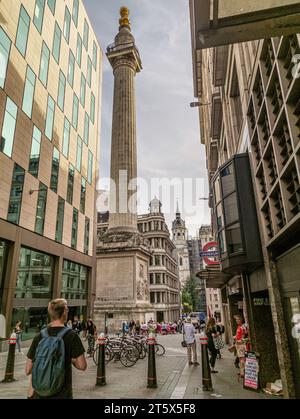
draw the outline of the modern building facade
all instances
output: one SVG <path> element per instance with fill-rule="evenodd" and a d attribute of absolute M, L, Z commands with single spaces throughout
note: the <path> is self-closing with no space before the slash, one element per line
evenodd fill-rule
<path fill-rule="evenodd" d="M 67 299 L 71 318 L 75 315 L 88 315 L 92 304 L 95 276 L 95 253 L 96 221 L 95 212 L 96 184 L 98 176 L 99 120 L 102 77 L 102 53 L 82 0 L 53 1 L 37 0 L 2 0 L 0 6 L 0 131 L 0 307 L 7 320 L 7 331 L 18 320 L 28 327 L 30 333 L 35 333 L 36 327 L 46 322 L 48 301 L 52 298 L 63 297 Z"/>
<path fill-rule="evenodd" d="M 148 277 L 148 290 L 150 294 L 150 299 L 151 309 L 143 321 L 147 321 L 152 319 L 158 322 L 166 321 L 169 322 L 177 321 L 180 317 L 180 308 L 181 304 L 180 295 L 180 286 L 177 261 L 175 257 L 175 247 L 170 238 L 170 233 L 163 214 L 161 210 L 162 204 L 158 199 L 154 198 L 150 203 L 149 212 L 150 213 L 138 216 L 138 229 L 144 240 L 148 243 L 150 251 L 150 259 Z M 104 213 L 98 216 L 98 239 L 100 242 L 107 232 L 109 225 L 109 213 Z M 114 313 L 108 307 L 107 314 L 110 329 L 115 327 Z M 97 297 L 105 299 L 109 298 L 109 293 L 107 289 L 97 292 Z M 123 315 L 122 321 L 130 321 L 134 315 L 133 311 Z M 120 295 L 120 290 L 118 287 L 114 289 L 109 289 L 111 295 Z M 104 319 L 99 319 L 100 328 Z"/>
<path fill-rule="evenodd" d="M 299 34 L 212 48 L 205 50 L 198 50 L 193 39 L 194 80 L 195 94 L 199 101 L 201 140 L 206 149 L 208 173 L 211 191 L 210 204 L 214 213 L 213 230 L 220 249 L 220 272 L 211 272 L 207 287 L 220 287 L 225 316 L 235 334 L 233 315 L 239 312 L 244 313 L 249 324 L 253 349 L 260 353 L 260 370 L 261 386 L 281 377 L 285 397 L 300 397 L 300 343 L 299 336 L 293 332 L 300 312 L 300 282 L 299 278 L 300 224 L 299 185 L 300 181 L 299 138 L 299 119 L 300 81 L 295 64 L 295 57 L 300 51 Z"/>
<path fill-rule="evenodd" d="M 188 246 L 187 242 L 188 238 L 188 231 L 185 225 L 185 221 L 181 218 L 181 214 L 177 203 L 176 217 L 172 224 L 172 240 L 176 248 L 175 252 L 177 259 L 179 271 L 180 285 L 182 289 L 191 275 L 190 268 L 190 264 Z"/>

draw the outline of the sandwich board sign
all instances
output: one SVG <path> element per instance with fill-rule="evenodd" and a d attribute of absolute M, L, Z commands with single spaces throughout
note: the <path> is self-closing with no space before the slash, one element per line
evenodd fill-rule
<path fill-rule="evenodd" d="M 6 339 L 6 321 L 4 316 L 0 314 L 0 339 Z"/>
<path fill-rule="evenodd" d="M 246 352 L 245 357 L 245 362 L 244 381 L 243 385 L 245 389 L 249 389 L 255 391 L 259 391 L 259 360 L 255 353 L 253 352 Z"/>

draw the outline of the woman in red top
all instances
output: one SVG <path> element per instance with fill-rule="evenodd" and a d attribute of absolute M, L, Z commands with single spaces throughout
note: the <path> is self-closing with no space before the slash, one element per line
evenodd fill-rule
<path fill-rule="evenodd" d="M 237 315 L 236 314 L 235 319 L 237 323 L 237 328 L 235 338 L 236 354 L 239 359 L 239 365 L 240 371 L 239 375 L 243 378 L 244 377 L 245 361 L 245 353 L 247 349 L 248 335 L 248 329 L 246 325 L 242 316 L 241 315 Z"/>

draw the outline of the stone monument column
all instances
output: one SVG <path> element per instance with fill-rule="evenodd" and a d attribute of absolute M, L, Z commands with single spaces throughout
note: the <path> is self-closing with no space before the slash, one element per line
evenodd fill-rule
<path fill-rule="evenodd" d="M 112 181 L 110 189 L 110 204 L 109 233 L 137 233 L 137 204 L 136 195 L 137 161 L 136 138 L 136 113 L 135 90 L 135 79 L 136 73 L 141 71 L 142 67 L 140 56 L 135 44 L 135 40 L 131 32 L 128 8 L 122 7 L 120 11 L 121 15 L 119 31 L 115 39 L 115 42 L 107 48 L 107 56 L 112 66 L 114 73 L 114 92 L 111 151 L 111 177 Z"/>
<path fill-rule="evenodd" d="M 93 314 L 98 327 L 103 332 L 105 320 L 108 316 L 109 322 L 108 327 L 110 332 L 114 330 L 121 331 L 123 322 L 129 322 L 132 318 L 144 322 L 154 317 L 154 309 L 150 302 L 149 277 L 149 263 L 151 255 L 151 249 L 149 241 L 137 229 L 137 188 L 135 183 L 137 174 L 135 81 L 136 73 L 141 71 L 142 67 L 140 56 L 135 44 L 135 40 L 131 32 L 128 8 L 122 7 L 120 11 L 121 15 L 119 31 L 113 44 L 107 48 L 107 56 L 112 66 L 114 73 L 114 91 L 111 156 L 110 213 L 106 233 L 98 235 L 97 252 L 97 272 L 96 295 Z"/>

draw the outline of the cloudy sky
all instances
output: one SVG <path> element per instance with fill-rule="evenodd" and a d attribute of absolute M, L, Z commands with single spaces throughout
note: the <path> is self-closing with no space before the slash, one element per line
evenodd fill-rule
<path fill-rule="evenodd" d="M 163 208 L 169 227 L 174 215 L 177 197 L 190 234 L 195 235 L 199 225 L 210 222 L 210 214 L 206 201 L 198 199 L 209 194 L 206 175 L 205 149 L 200 143 L 199 124 L 197 108 L 190 108 L 190 102 L 194 101 L 193 92 L 191 49 L 188 0 L 83 0 L 103 51 L 113 42 L 118 30 L 119 8 L 124 5 L 130 8 L 131 27 L 143 62 L 143 71 L 136 76 L 137 99 L 138 165 L 138 176 L 149 181 L 154 178 L 167 178 L 171 180 L 178 177 L 182 182 L 185 178 L 193 180 L 193 192 L 184 192 L 183 196 L 176 189 L 171 195 L 172 200 L 171 205 L 165 203 Z M 112 70 L 105 56 L 104 61 L 101 143 L 101 160 L 100 175 L 103 179 L 109 176 L 112 114 L 113 82 Z M 160 192 L 154 189 L 147 194 L 140 193 L 139 212 L 146 213 L 151 196 Z M 109 182 L 104 182 L 101 186 L 107 187 Z M 198 178 L 198 189 L 196 190 L 196 178 Z M 192 213 L 191 203 L 195 207 Z"/>

